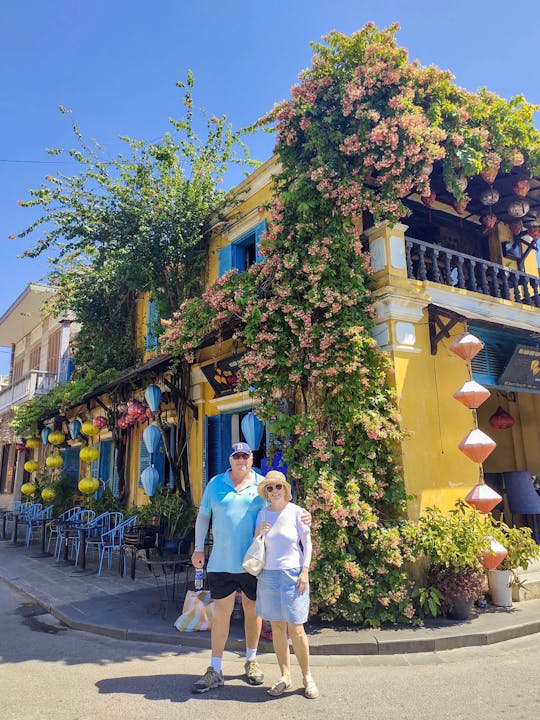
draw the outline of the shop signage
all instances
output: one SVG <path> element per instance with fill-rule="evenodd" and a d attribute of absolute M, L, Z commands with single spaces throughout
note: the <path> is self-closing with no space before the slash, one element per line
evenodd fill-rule
<path fill-rule="evenodd" d="M 506 367 L 498 380 L 498 384 L 502 386 L 510 386 L 540 391 L 540 348 L 523 345 L 517 345 Z"/>
<path fill-rule="evenodd" d="M 232 394 L 236 392 L 236 386 L 238 379 L 238 367 L 241 357 L 237 356 L 233 358 L 229 358 L 201 367 L 202 372 L 214 391 L 216 397 L 220 397 Z"/>

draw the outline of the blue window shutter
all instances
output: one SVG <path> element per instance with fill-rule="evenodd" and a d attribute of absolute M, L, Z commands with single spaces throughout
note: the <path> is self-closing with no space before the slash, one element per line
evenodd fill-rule
<path fill-rule="evenodd" d="M 239 272 L 243 272 L 246 268 L 245 251 L 245 245 L 241 245 L 234 243 L 232 246 L 232 258 L 233 268 L 236 268 Z"/>
<path fill-rule="evenodd" d="M 150 455 L 148 452 L 145 444 L 142 437 L 142 430 L 140 436 L 140 443 L 139 462 L 138 483 L 138 487 L 142 488 L 141 475 L 142 471 L 147 468 L 150 464 Z"/>
<path fill-rule="evenodd" d="M 156 324 L 158 320 L 158 316 L 157 305 L 153 300 L 149 299 L 148 304 L 147 313 L 146 336 L 146 343 L 145 347 L 147 351 L 156 349 L 158 342 L 158 336 L 156 332 Z"/>
<path fill-rule="evenodd" d="M 257 225 L 255 230 L 256 236 L 256 262 L 261 262 L 264 258 L 260 253 L 260 240 L 261 236 L 265 233 L 267 226 L 266 220 Z"/>
<path fill-rule="evenodd" d="M 222 277 L 225 273 L 231 270 L 235 266 L 233 263 L 233 245 L 229 244 L 219 250 L 218 257 L 218 277 Z"/>
<path fill-rule="evenodd" d="M 229 415 L 220 415 L 207 417 L 207 481 L 215 475 L 223 472 L 229 468 L 229 461 L 228 461 L 231 442 L 231 420 Z"/>
<path fill-rule="evenodd" d="M 113 459 L 112 466 L 113 464 L 112 485 L 112 490 L 114 497 L 119 497 L 119 477 L 116 462 L 116 447 L 113 453 Z"/>
<path fill-rule="evenodd" d="M 106 485 L 110 485 L 111 473 L 111 458 L 112 440 L 101 441 L 100 446 L 99 471 L 99 477 Z"/>
<path fill-rule="evenodd" d="M 79 452 L 80 448 L 72 448 L 70 447 L 60 451 L 64 461 L 61 471 L 62 475 L 69 481 L 72 486 L 76 486 L 79 478 Z"/>
<path fill-rule="evenodd" d="M 92 462 L 90 466 L 90 476 L 97 479 L 101 479 L 100 472 L 100 459 L 98 456 L 98 459 Z M 100 451 L 101 453 L 101 447 L 99 447 Z"/>

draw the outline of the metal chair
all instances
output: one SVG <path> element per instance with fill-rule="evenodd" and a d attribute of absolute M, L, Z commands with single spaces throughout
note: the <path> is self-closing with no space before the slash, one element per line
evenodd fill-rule
<path fill-rule="evenodd" d="M 536 491 L 534 486 L 532 477 L 528 471 L 503 472 L 506 495 L 511 516 L 512 525 L 514 522 L 514 515 L 518 514 L 532 518 L 534 539 L 540 545 L 540 534 L 537 520 L 537 516 L 540 515 L 540 496 Z"/>
<path fill-rule="evenodd" d="M 8 520 L 12 519 L 14 523 L 13 532 L 14 534 L 16 529 L 16 535 L 18 536 L 19 530 L 30 523 L 37 515 L 41 511 L 44 506 L 40 503 L 27 503 L 18 511 L 12 513 L 11 517 L 8 516 Z M 18 537 L 13 537 L 15 542 L 18 538 Z"/>
<path fill-rule="evenodd" d="M 51 520 L 54 508 L 53 504 L 40 510 L 34 514 L 34 516 L 28 519 L 25 541 L 27 547 L 30 543 L 35 530 L 40 529 L 43 520 Z"/>
<path fill-rule="evenodd" d="M 124 517 L 123 512 L 113 511 L 102 513 L 87 524 L 86 548 L 86 552 L 93 547 L 98 552 L 102 536 L 107 533 L 123 521 Z M 75 564 L 78 564 L 80 549 L 80 534 L 76 539 L 76 551 Z"/>
<path fill-rule="evenodd" d="M 58 557 L 61 544 L 60 539 L 62 526 L 81 510 L 81 507 L 76 506 L 65 511 L 55 518 L 49 523 L 49 537 L 47 545 L 47 552 L 49 552 L 53 537 L 55 540 L 55 545 L 54 556 Z"/>
<path fill-rule="evenodd" d="M 125 575 L 125 555 L 123 551 L 123 541 L 124 532 L 134 527 L 137 523 L 138 519 L 138 515 L 134 515 L 122 521 L 109 531 L 103 534 L 100 539 L 98 547 L 99 560 L 98 575 L 100 575 L 102 570 L 105 553 L 107 556 L 107 566 L 110 570 L 112 563 L 112 553 L 117 550 L 120 555 L 120 561 L 122 564 L 122 575 Z"/>
<path fill-rule="evenodd" d="M 86 525 L 92 521 L 95 517 L 95 511 L 82 508 L 77 508 L 77 512 L 75 513 L 59 527 L 59 536 L 57 540 L 57 550 L 56 559 L 59 560 L 62 547 L 64 544 L 65 552 L 64 557 L 66 560 L 69 555 L 69 546 L 75 543 L 78 538 L 78 533 L 70 535 L 70 531 L 77 528 L 77 525 Z"/>

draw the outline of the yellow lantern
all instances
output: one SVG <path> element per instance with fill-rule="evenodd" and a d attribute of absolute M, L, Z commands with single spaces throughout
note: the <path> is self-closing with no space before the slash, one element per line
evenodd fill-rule
<path fill-rule="evenodd" d="M 99 433 L 99 428 L 98 428 L 94 425 L 92 421 L 86 421 L 82 424 L 81 431 L 82 433 L 88 436 L 92 436 L 98 433 Z"/>
<path fill-rule="evenodd" d="M 78 484 L 78 489 L 82 494 L 89 495 L 95 493 L 99 488 L 100 484 L 98 480 L 94 478 L 90 477 L 85 477 L 80 480 Z"/>
<path fill-rule="evenodd" d="M 58 445 L 65 441 L 65 434 L 60 431 L 54 431 L 50 433 L 49 432 L 48 441 L 49 443 L 54 445 Z"/>
<path fill-rule="evenodd" d="M 24 463 L 24 470 L 29 473 L 30 473 L 34 472 L 38 470 L 39 466 L 38 462 L 34 460 L 29 460 Z"/>
<path fill-rule="evenodd" d="M 55 454 L 50 455 L 46 458 L 45 462 L 47 467 L 54 469 L 60 468 L 63 464 L 63 459 L 61 455 L 55 453 Z"/>
<path fill-rule="evenodd" d="M 85 462 L 90 463 L 98 459 L 99 455 L 99 451 L 98 448 L 92 445 L 88 445 L 90 446 L 83 447 L 80 452 L 80 457 L 81 461 Z"/>
<path fill-rule="evenodd" d="M 38 487 L 34 484 L 29 482 L 28 483 L 24 483 L 21 487 L 21 491 L 25 496 L 29 496 L 34 494 L 36 492 L 37 488 Z"/>
<path fill-rule="evenodd" d="M 32 449 L 36 449 L 40 447 L 41 445 L 41 441 L 39 438 L 35 437 L 31 437 L 26 440 L 26 447 Z"/>
<path fill-rule="evenodd" d="M 50 502 L 55 499 L 56 494 L 54 489 L 50 487 L 45 487 L 41 492 L 41 496 L 44 502 Z"/>

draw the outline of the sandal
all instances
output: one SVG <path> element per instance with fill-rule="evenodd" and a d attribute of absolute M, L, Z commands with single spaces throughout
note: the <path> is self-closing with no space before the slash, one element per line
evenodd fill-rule
<path fill-rule="evenodd" d="M 285 690 L 289 689 L 291 687 L 291 683 L 290 679 L 287 679 L 283 677 L 270 688 L 267 691 L 268 694 L 275 697 L 279 696 L 283 694 Z"/>
<path fill-rule="evenodd" d="M 319 697 L 319 691 L 317 686 L 311 676 L 304 677 L 303 683 L 305 689 L 304 693 L 306 698 L 310 699 L 314 699 Z"/>

